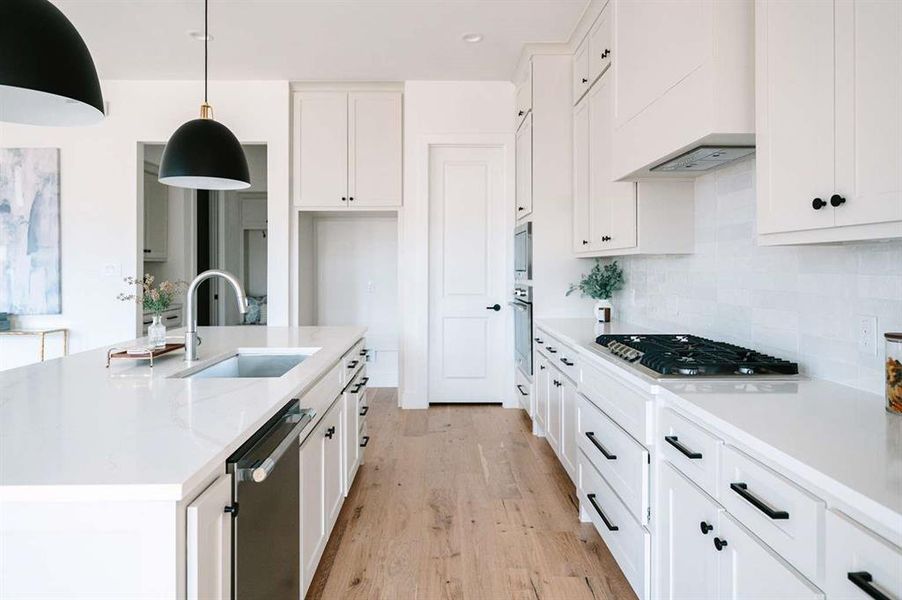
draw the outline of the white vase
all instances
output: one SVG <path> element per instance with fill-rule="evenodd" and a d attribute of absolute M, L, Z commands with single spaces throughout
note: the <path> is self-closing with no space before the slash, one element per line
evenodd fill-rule
<path fill-rule="evenodd" d="M 612 305 L 609 299 L 596 300 L 594 307 L 594 313 L 597 322 L 604 323 L 609 323 L 612 319 Z"/>
<path fill-rule="evenodd" d="M 154 315 L 152 324 L 148 328 L 148 345 L 153 348 L 160 348 L 166 346 L 166 327 L 162 322 L 162 315 Z"/>

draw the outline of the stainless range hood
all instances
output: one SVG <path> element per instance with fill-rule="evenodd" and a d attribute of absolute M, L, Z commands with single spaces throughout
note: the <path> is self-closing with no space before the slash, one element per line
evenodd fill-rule
<path fill-rule="evenodd" d="M 663 173 L 697 173 L 715 169 L 742 158 L 749 156 L 755 152 L 755 147 L 746 145 L 735 146 L 717 145 L 706 145 L 697 147 L 673 158 L 667 160 L 651 168 L 649 171 Z"/>

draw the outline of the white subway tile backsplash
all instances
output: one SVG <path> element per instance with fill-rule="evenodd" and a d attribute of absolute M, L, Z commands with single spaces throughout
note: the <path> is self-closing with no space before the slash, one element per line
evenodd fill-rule
<path fill-rule="evenodd" d="M 696 179 L 696 253 L 686 256 L 638 256 L 619 259 L 626 273 L 626 288 L 614 299 L 619 319 L 662 331 L 684 331 L 751 347 L 799 362 L 803 373 L 882 394 L 883 388 L 884 331 L 902 331 L 902 241 L 806 246 L 758 247 L 756 237 L 754 158 Z M 876 316 L 878 329 L 877 357 L 860 354 L 858 348 L 858 317 Z"/>

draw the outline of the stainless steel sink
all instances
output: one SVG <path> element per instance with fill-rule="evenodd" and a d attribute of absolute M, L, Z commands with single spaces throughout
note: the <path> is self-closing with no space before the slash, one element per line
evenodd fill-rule
<path fill-rule="evenodd" d="M 174 376 L 178 378 L 200 379 L 207 378 L 276 378 L 282 376 L 319 350 L 319 348 L 307 348 L 277 349 L 263 348 L 259 349 L 249 348 L 239 350 L 234 354 L 225 357 L 209 365 L 199 365 Z"/>

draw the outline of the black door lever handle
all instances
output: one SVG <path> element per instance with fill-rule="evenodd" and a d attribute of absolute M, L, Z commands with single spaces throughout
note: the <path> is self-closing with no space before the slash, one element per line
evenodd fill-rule
<path fill-rule="evenodd" d="M 501 308 L 500 304 L 498 304 L 497 303 L 489 307 L 488 305 L 486 308 L 488 310 L 492 310 L 497 312 L 501 310 Z"/>

